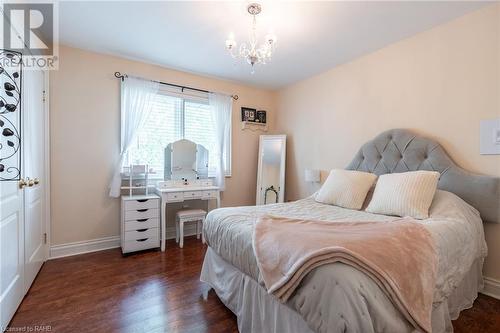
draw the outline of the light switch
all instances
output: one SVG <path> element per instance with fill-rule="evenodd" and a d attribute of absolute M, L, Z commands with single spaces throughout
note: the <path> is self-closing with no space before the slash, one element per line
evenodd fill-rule
<path fill-rule="evenodd" d="M 500 154 L 500 118 L 495 119 L 487 120 L 482 120 L 480 123 L 480 154 Z"/>

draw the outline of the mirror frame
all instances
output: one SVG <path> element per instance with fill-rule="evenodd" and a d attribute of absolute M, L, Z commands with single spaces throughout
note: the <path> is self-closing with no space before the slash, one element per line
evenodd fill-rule
<path fill-rule="evenodd" d="M 189 179 L 187 180 L 200 179 L 209 179 L 208 172 L 209 155 L 210 153 L 206 147 L 193 141 L 186 139 L 180 139 L 169 143 L 164 149 L 164 157 L 163 180 L 181 180 L 177 178 L 174 179 L 174 172 L 172 169 L 173 154 L 174 154 L 173 148 L 174 144 L 183 141 L 191 143 L 195 145 L 195 161 L 194 163 L 195 167 L 194 171 L 195 175 L 193 179 Z M 200 158 L 202 156 L 207 158 L 202 161 Z M 199 171 L 203 165 L 204 172 Z M 167 168 L 167 165 L 170 165 L 170 169 Z"/>
<path fill-rule="evenodd" d="M 262 180 L 262 163 L 263 147 L 263 143 L 267 141 L 274 141 L 278 140 L 282 142 L 282 146 L 280 164 L 280 186 L 278 196 L 278 203 L 284 203 L 285 185 L 285 180 L 286 158 L 286 135 L 261 135 L 259 139 L 258 164 L 257 176 L 256 195 L 256 205 L 261 205 L 260 203 L 263 199 L 263 195 L 260 189 L 260 185 Z"/>

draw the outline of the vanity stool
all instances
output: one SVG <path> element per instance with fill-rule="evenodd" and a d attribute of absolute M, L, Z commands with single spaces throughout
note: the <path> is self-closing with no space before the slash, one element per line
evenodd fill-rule
<path fill-rule="evenodd" d="M 180 248 L 183 248 L 184 228 L 184 223 L 189 222 L 196 222 L 196 231 L 197 239 L 199 239 L 201 233 L 202 237 L 202 242 L 204 245 L 205 241 L 202 231 L 202 226 L 205 219 L 207 212 L 201 209 L 184 209 L 180 210 L 176 213 L 176 242 L 179 243 Z"/>

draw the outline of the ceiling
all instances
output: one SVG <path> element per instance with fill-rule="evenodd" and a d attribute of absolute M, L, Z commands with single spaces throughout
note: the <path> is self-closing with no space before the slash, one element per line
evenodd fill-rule
<path fill-rule="evenodd" d="M 486 2 L 442 1 L 433 2 L 403 1 L 382 2 L 322 1 L 262 1 L 263 11 L 257 18 L 258 32 L 262 38 L 269 31 L 274 32 L 278 39 L 277 48 L 271 63 L 257 68 L 255 74 L 251 74 L 249 65 L 241 60 L 233 60 L 225 50 L 225 39 L 232 33 L 238 42 L 247 41 L 252 19 L 246 11 L 247 1 L 216 2 L 128 1 L 87 1 L 83 2 L 69 1 L 59 4 L 60 42 L 67 45 L 98 52 L 115 55 L 199 74 L 218 77 L 265 88 L 276 89 L 298 81 L 415 34 L 484 6 Z"/>

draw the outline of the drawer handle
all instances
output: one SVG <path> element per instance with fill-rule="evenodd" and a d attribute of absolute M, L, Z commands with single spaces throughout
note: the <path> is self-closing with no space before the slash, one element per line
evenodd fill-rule
<path fill-rule="evenodd" d="M 137 212 L 144 212 L 148 211 L 148 209 L 138 209 Z"/>
<path fill-rule="evenodd" d="M 139 199 L 135 201 L 140 202 L 142 202 L 140 203 L 146 202 L 149 200 L 147 199 Z"/>
<path fill-rule="evenodd" d="M 142 239 L 138 239 L 135 241 L 139 242 L 143 242 L 147 240 L 148 240 L 148 238 L 144 238 Z"/>
<path fill-rule="evenodd" d="M 145 229 L 141 229 L 135 230 L 138 232 L 144 232 L 148 230 L 147 228 Z"/>
<path fill-rule="evenodd" d="M 138 219 L 137 222 L 145 222 L 149 219 L 145 218 L 147 219 Z"/>

